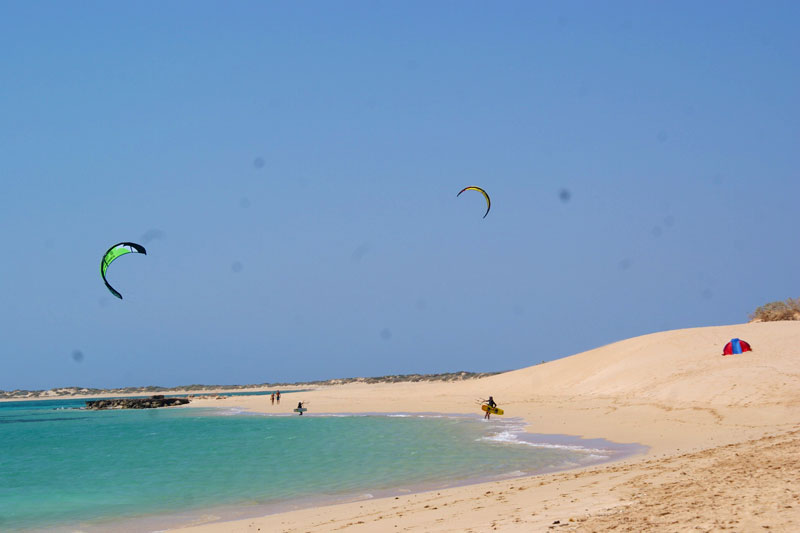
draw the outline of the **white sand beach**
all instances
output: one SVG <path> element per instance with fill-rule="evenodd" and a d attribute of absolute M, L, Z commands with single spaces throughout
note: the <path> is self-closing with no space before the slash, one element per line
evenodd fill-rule
<path fill-rule="evenodd" d="M 677 330 L 636 337 L 548 363 L 485 378 L 467 381 L 327 386 L 285 397 L 280 406 L 272 406 L 262 395 L 196 400 L 191 406 L 226 406 L 273 413 L 290 413 L 300 399 L 309 402 L 313 412 L 425 412 L 468 413 L 476 411 L 475 399 L 493 395 L 508 416 L 524 418 L 529 432 L 571 435 L 646 445 L 649 452 L 618 462 L 570 471 L 299 510 L 238 521 L 214 522 L 177 529 L 184 532 L 328 532 L 429 531 L 433 532 L 534 531 L 800 531 L 800 322 L 785 321 Z M 722 348 L 733 336 L 746 339 L 754 351 L 722 358 Z"/>

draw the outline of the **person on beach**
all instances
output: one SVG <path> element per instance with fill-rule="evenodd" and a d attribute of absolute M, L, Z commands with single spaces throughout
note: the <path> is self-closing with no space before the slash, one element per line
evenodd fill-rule
<path fill-rule="evenodd" d="M 275 395 L 274 391 L 271 395 L 271 404 L 274 405 L 275 403 Z"/>
<path fill-rule="evenodd" d="M 490 396 L 486 403 L 490 409 L 487 410 L 485 415 L 485 419 L 490 419 L 490 411 L 492 408 L 496 408 L 497 405 L 494 400 L 492 396 Z"/>
<path fill-rule="evenodd" d="M 280 398 L 281 394 L 279 390 L 276 391 L 276 397 L 277 403 L 279 406 L 280 402 Z"/>
<path fill-rule="evenodd" d="M 303 401 L 299 402 L 298 403 L 297 409 L 299 410 L 299 415 L 302 416 L 303 414 L 303 410 L 302 412 L 303 406 Z"/>

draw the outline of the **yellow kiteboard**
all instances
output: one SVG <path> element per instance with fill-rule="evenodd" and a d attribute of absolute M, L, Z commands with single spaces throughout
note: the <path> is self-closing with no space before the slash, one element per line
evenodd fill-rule
<path fill-rule="evenodd" d="M 485 404 L 484 404 L 480 406 L 482 410 L 489 413 L 499 415 L 503 415 L 504 413 L 503 409 L 498 408 L 496 407 L 492 408 Z"/>

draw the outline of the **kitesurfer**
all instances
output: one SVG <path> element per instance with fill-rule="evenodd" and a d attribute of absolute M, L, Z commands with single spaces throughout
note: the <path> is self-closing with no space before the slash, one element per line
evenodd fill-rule
<path fill-rule="evenodd" d="M 303 402 L 301 401 L 302 402 L 298 402 L 297 410 L 299 411 L 299 415 L 302 416 L 303 414 L 303 410 L 302 412 L 303 406 Z"/>
<path fill-rule="evenodd" d="M 486 400 L 486 405 L 490 408 L 486 410 L 485 419 L 490 419 L 491 409 L 496 408 L 497 404 L 494 401 L 492 396 L 491 395 L 487 401 Z"/>

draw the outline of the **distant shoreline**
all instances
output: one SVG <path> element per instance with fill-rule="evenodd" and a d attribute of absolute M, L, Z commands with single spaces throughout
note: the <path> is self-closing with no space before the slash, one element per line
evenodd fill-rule
<path fill-rule="evenodd" d="M 26 390 L 0 391 L 0 402 L 36 400 L 83 399 L 116 396 L 147 396 L 155 394 L 218 394 L 248 392 L 269 392 L 282 388 L 290 388 L 341 385 L 355 383 L 375 384 L 380 383 L 424 382 L 446 382 L 470 380 L 496 375 L 503 372 L 471 372 L 461 371 L 451 373 L 391 375 L 371 377 L 337 378 L 328 380 L 287 383 L 273 383 L 242 385 L 191 385 L 172 387 L 164 387 L 156 386 L 101 389 L 82 387 L 62 387 L 44 390 Z"/>

